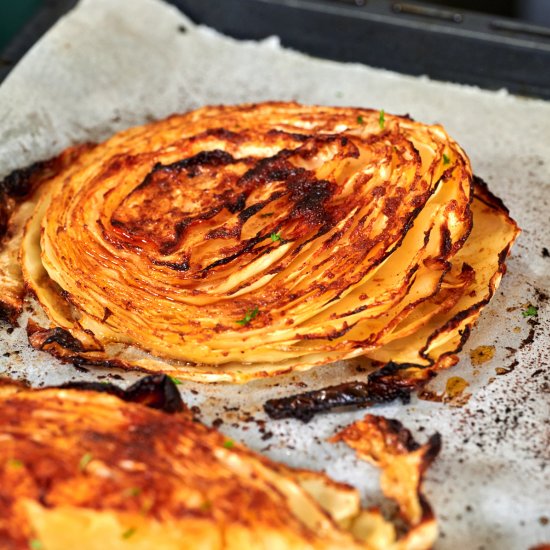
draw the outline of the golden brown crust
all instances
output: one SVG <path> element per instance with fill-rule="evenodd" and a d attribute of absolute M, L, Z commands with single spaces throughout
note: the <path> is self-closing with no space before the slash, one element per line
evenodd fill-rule
<path fill-rule="evenodd" d="M 47 182 L 61 173 L 84 151 L 94 146 L 87 144 L 83 145 L 69 148 L 58 156 L 49 160 L 38 162 L 24 169 L 16 170 L 0 181 L 0 287 L 2 291 L 0 295 L 0 318 L 15 324 L 22 310 L 25 288 L 18 258 L 24 227 L 38 200 L 41 190 Z"/>
<path fill-rule="evenodd" d="M 120 133 L 96 148 L 79 151 L 61 173 L 47 182 L 27 226 L 21 249 L 24 279 L 52 324 L 29 325 L 30 343 L 65 360 L 159 372 L 205 381 L 245 381 L 362 355 L 384 363 L 390 360 L 429 367 L 460 349 L 476 316 L 495 290 L 502 269 L 484 287 L 460 256 L 471 240 L 472 210 L 484 215 L 472 193 L 472 175 L 467 156 L 440 126 L 425 126 L 411 120 L 364 109 L 309 106 L 274 102 L 230 107 L 208 107 Z M 509 250 L 518 230 L 499 204 L 492 207 Z M 478 304 L 462 305 L 461 299 L 480 285 Z"/>
<path fill-rule="evenodd" d="M 62 550 L 77 539 L 79 548 L 126 548 L 129 541 L 139 549 L 149 544 L 160 550 L 186 548 L 249 548 L 282 547 L 286 548 L 427 549 L 432 545 L 436 531 L 432 517 L 404 518 L 420 544 L 409 546 L 409 535 L 397 540 L 394 527 L 377 512 L 360 509 L 358 492 L 319 473 L 292 469 L 262 457 L 195 421 L 190 413 L 169 414 L 118 398 L 105 392 L 66 388 L 53 388 L 35 391 L 16 388 L 0 397 L 0 548 L 12 550 L 27 549 L 31 540 L 38 540 L 47 550 Z M 395 455 L 410 461 L 406 474 L 418 481 L 427 463 L 428 450 L 420 463 L 415 458 L 422 448 L 415 444 L 396 423 L 368 416 L 349 438 L 352 428 L 337 436 L 355 448 L 361 440 L 360 429 L 372 442 L 362 449 L 385 470 Z M 395 486 L 409 487 L 409 479 L 392 480 Z M 392 498 L 402 498 L 393 487 L 389 489 Z M 160 380 L 141 383 L 153 388 Z M 369 525 L 368 537 L 364 531 L 365 523 Z M 436 453 L 433 442 L 427 446 Z M 383 442 L 373 447 L 372 441 Z"/>
<path fill-rule="evenodd" d="M 413 526 L 433 519 L 433 513 L 421 491 L 423 475 L 440 451 L 442 441 L 438 433 L 432 436 L 425 445 L 421 446 L 415 441 L 410 432 L 398 421 L 372 415 L 368 415 L 363 419 L 352 424 L 331 438 L 333 442 L 342 441 L 355 450 L 360 457 L 371 462 L 382 469 L 382 477 L 381 482 L 384 492 L 399 504 L 401 514 L 409 526 Z"/>

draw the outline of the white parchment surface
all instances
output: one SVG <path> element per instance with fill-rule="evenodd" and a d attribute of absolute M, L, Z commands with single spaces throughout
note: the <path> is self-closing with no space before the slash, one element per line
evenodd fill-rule
<path fill-rule="evenodd" d="M 449 376 L 461 376 L 469 382 L 467 403 L 462 406 L 414 399 L 410 405 L 393 404 L 376 407 L 373 412 L 402 420 L 422 440 L 437 429 L 443 436 L 444 449 L 428 476 L 425 490 L 440 519 L 441 533 L 436 549 L 525 549 L 550 540 L 550 302 L 550 258 L 543 252 L 550 247 L 550 103 L 406 76 L 358 65 L 321 61 L 282 48 L 274 37 L 261 42 L 238 42 L 192 23 L 174 8 L 157 0 L 84 0 L 41 39 L 0 86 L 0 176 L 41 159 L 47 159 L 73 143 L 104 139 L 116 130 L 207 104 L 293 99 L 306 103 L 371 107 L 398 114 L 406 113 L 425 123 L 441 122 L 470 156 L 474 169 L 505 202 L 524 231 L 508 262 L 508 272 L 494 301 L 486 310 L 461 356 L 461 364 L 436 379 L 432 389 L 440 392 Z M 222 430 L 270 456 L 296 466 L 323 469 L 335 477 L 365 490 L 369 504 L 378 499 L 372 469 L 356 460 L 349 450 L 325 442 L 336 428 L 364 415 L 364 411 L 334 413 L 318 417 L 306 425 L 293 421 L 268 421 L 262 434 L 256 422 L 241 422 L 246 411 L 256 420 L 266 420 L 260 408 L 265 399 L 364 376 L 352 365 L 335 365 L 269 382 L 254 382 L 244 387 L 180 385 L 186 401 L 199 407 L 204 421 L 223 420 Z M 106 378 L 106 370 L 82 372 L 29 348 L 23 330 L 0 326 L 0 374 L 27 379 L 37 386 L 69 380 Z M 480 366 L 471 365 L 470 351 L 481 345 L 496 346 L 494 358 Z M 529 302 L 538 307 L 538 316 L 528 319 L 521 314 Z M 125 381 L 135 380 L 136 374 L 123 374 Z"/>

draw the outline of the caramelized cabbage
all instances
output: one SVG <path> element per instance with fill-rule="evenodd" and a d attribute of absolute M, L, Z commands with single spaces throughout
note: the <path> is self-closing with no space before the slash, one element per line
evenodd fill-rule
<path fill-rule="evenodd" d="M 21 247 L 23 276 L 52 325 L 31 325 L 31 344 L 67 359 L 164 372 L 187 378 L 209 381 L 242 381 L 364 355 L 376 360 L 432 366 L 459 350 L 480 311 L 494 293 L 504 268 L 504 260 L 519 230 L 501 203 L 473 178 L 468 157 L 440 126 L 427 126 L 408 119 L 364 109 L 303 106 L 290 102 L 228 107 L 208 107 L 122 132 L 96 147 L 88 147 L 40 187 Z"/>
<path fill-rule="evenodd" d="M 189 411 L 171 414 L 130 402 L 127 393 L 119 391 L 124 400 L 109 394 L 97 383 L 102 393 L 82 389 L 52 388 L 33 392 L 0 385 L 0 548 L 7 550 L 25 550 L 38 547 L 47 550 L 157 549 L 162 550 L 193 549 L 216 550 L 271 549 L 428 550 L 437 536 L 437 527 L 431 509 L 419 489 L 423 473 L 439 450 L 440 442 L 437 435 L 420 447 L 399 423 L 370 415 L 337 436 L 381 469 L 382 492 L 397 503 L 405 529 L 399 529 L 377 509 L 362 509 L 357 489 L 337 482 L 318 472 L 293 469 L 267 459 L 197 422 Z M 154 390 L 154 380 L 144 384 Z"/>

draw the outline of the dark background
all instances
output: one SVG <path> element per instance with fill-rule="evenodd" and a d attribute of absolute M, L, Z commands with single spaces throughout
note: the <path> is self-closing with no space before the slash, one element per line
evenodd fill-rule
<path fill-rule="evenodd" d="M 2 50 L 10 40 L 28 20 L 33 14 L 37 8 L 44 4 L 46 0 L 0 0 L 0 50 Z"/>
<path fill-rule="evenodd" d="M 430 0 L 432 4 L 444 5 L 448 6 L 515 18 L 550 27 L 550 0 L 544 0 Z M 47 3 L 55 3 L 55 0 L 0 0 L 0 51 L 4 48 L 10 40 L 24 25 L 38 8 Z M 338 2 L 343 0 L 332 0 Z"/>

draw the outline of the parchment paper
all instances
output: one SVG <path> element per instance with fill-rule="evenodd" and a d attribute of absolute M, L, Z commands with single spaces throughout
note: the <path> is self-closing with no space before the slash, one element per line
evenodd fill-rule
<path fill-rule="evenodd" d="M 465 394 L 472 394 L 464 406 L 413 399 L 411 405 L 394 404 L 376 407 L 373 412 L 400 419 L 422 439 L 436 430 L 443 434 L 444 450 L 428 476 L 426 491 L 438 514 L 442 532 L 436 549 L 524 549 L 550 540 L 550 477 L 550 433 L 549 326 L 550 260 L 542 251 L 550 246 L 550 104 L 472 88 L 409 77 L 363 66 L 322 61 L 282 49 L 275 37 L 261 42 L 238 42 L 191 23 L 175 9 L 156 0 L 85 0 L 41 39 L 0 87 L 0 176 L 39 159 L 47 158 L 76 142 L 99 140 L 122 128 L 207 104 L 245 102 L 272 99 L 294 99 L 307 103 L 364 106 L 412 116 L 426 123 L 441 122 L 470 155 L 476 173 L 484 178 L 509 207 L 524 231 L 513 252 L 501 289 L 475 329 L 458 366 L 438 377 L 432 388 L 440 392 L 449 376 L 460 376 L 470 382 Z M 335 477 L 366 490 L 368 502 L 375 503 L 378 497 L 371 468 L 357 461 L 348 450 L 325 442 L 337 427 L 363 416 L 364 410 L 319 416 L 307 425 L 294 421 L 268 421 L 262 433 L 258 420 L 266 420 L 260 408 L 265 399 L 364 376 L 352 364 L 328 366 L 310 373 L 239 387 L 184 384 L 181 388 L 186 401 L 199 407 L 203 421 L 223 420 L 221 430 L 270 456 L 296 466 L 323 469 Z M 27 379 L 38 386 L 74 379 L 103 379 L 107 372 L 96 369 L 84 373 L 29 348 L 23 329 L 0 328 L 0 374 Z M 473 367 L 469 353 L 481 345 L 496 346 L 493 360 Z M 521 314 L 528 303 L 538 306 L 538 316 L 528 319 Z M 123 374 L 124 384 L 137 376 Z M 496 369 L 511 370 L 497 376 Z"/>

